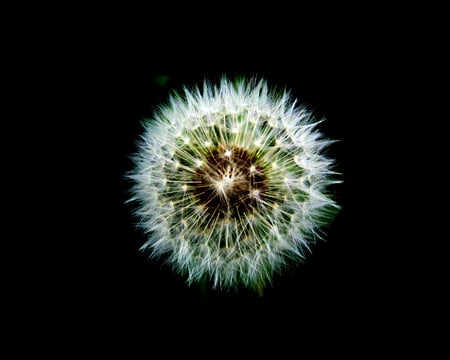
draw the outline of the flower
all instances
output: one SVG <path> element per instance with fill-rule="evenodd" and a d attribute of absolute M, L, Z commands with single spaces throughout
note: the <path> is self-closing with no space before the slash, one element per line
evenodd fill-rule
<path fill-rule="evenodd" d="M 136 201 L 136 215 L 140 220 L 140 226 L 149 236 L 141 250 L 149 250 L 152 256 L 165 256 L 175 271 L 185 276 L 188 284 L 206 280 L 215 288 L 228 289 L 241 286 L 261 290 L 272 281 L 274 274 L 293 261 L 302 261 L 311 244 L 323 236 L 321 228 L 331 220 L 339 207 L 327 192 L 330 184 L 341 182 L 334 178 L 333 161 L 325 155 L 323 150 L 334 141 L 323 137 L 316 127 L 320 122 L 305 108 L 297 104 L 288 91 L 278 93 L 270 89 L 265 80 L 242 80 L 232 81 L 225 78 L 216 86 L 205 81 L 203 88 L 184 89 L 184 94 L 176 93 L 170 96 L 168 103 L 157 110 L 152 119 L 144 124 L 145 130 L 138 144 L 138 150 L 134 156 L 134 169 L 129 177 L 133 182 L 130 201 Z"/>

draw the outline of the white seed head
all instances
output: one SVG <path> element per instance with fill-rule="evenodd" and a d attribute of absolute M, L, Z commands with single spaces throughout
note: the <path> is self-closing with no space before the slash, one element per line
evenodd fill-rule
<path fill-rule="evenodd" d="M 135 167 L 130 177 L 133 181 L 131 200 L 137 202 L 136 213 L 144 230 L 150 236 L 142 248 L 155 256 L 164 255 L 176 271 L 186 276 L 188 283 L 208 280 L 216 288 L 235 288 L 241 285 L 259 290 L 272 280 L 274 274 L 291 260 L 303 260 L 305 253 L 319 236 L 321 227 L 329 221 L 339 207 L 328 195 L 328 186 L 340 181 L 333 179 L 332 160 L 324 155 L 322 150 L 333 141 L 322 137 L 315 127 L 318 122 L 305 108 L 298 106 L 288 93 L 274 94 L 263 80 L 258 82 L 241 80 L 234 83 L 224 78 L 217 87 L 206 83 L 202 89 L 184 90 L 184 94 L 170 97 L 168 104 L 160 108 L 147 123 L 134 158 Z"/>

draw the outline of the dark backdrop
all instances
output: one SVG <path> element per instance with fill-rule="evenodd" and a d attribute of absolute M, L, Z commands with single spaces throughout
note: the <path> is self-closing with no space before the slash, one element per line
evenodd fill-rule
<path fill-rule="evenodd" d="M 167 305 L 174 302 L 201 304 L 205 301 L 197 286 L 187 287 L 182 279 L 159 261 L 150 260 L 137 250 L 146 238 L 133 224 L 136 220 L 130 215 L 134 205 L 126 205 L 130 183 L 124 178 L 125 172 L 133 168 L 129 156 L 136 150 L 135 143 L 142 130 L 141 121 L 152 116 L 153 109 L 167 99 L 170 90 L 202 83 L 204 78 L 217 79 L 223 74 L 230 76 L 244 75 L 265 77 L 271 85 L 286 86 L 300 102 L 307 106 L 319 117 L 326 117 L 327 121 L 319 125 L 326 137 L 340 140 L 327 150 L 336 160 L 338 168 L 342 173 L 343 184 L 336 186 L 338 202 L 342 205 L 342 209 L 327 231 L 327 241 L 318 243 L 304 265 L 275 278 L 273 287 L 269 287 L 263 300 L 247 292 L 225 294 L 218 291 L 209 291 L 207 303 L 278 303 L 305 303 L 309 306 L 327 309 L 333 313 L 332 304 L 349 307 L 373 303 L 373 298 L 385 296 L 380 276 L 384 272 L 382 259 L 385 255 L 387 240 L 376 237 L 383 226 L 373 227 L 373 218 L 384 199 L 373 183 L 377 177 L 375 149 L 370 148 L 375 134 L 379 134 L 370 102 L 374 92 L 367 90 L 375 75 L 368 69 L 360 69 L 350 64 L 324 60 L 318 63 L 300 62 L 284 67 L 282 63 L 266 68 L 248 65 L 242 68 L 228 67 L 213 70 L 171 69 L 156 66 L 137 55 L 110 68 L 94 85 L 95 113 L 87 114 L 85 131 L 90 135 L 94 151 L 89 154 L 89 192 L 93 197 L 86 207 L 95 224 L 95 235 L 86 233 L 87 250 L 92 249 L 92 262 L 98 281 L 94 291 L 111 298 L 121 298 L 127 304 L 134 304 L 138 307 L 154 303 Z M 168 76 L 168 82 L 163 86 L 156 80 L 161 76 Z M 81 141 L 78 145 L 82 148 L 87 145 Z"/>
<path fill-rule="evenodd" d="M 105 49 L 96 50 L 101 56 L 84 60 L 81 79 L 85 90 L 74 102 L 83 101 L 83 111 L 78 110 L 77 128 L 81 133 L 72 150 L 81 166 L 80 188 L 73 191 L 74 200 L 78 204 L 76 220 L 64 230 L 67 238 L 76 237 L 72 250 L 81 256 L 70 267 L 70 277 L 65 290 L 71 302 L 71 313 L 84 319 L 86 326 L 103 331 L 144 328 L 156 330 L 161 326 L 174 326 L 176 330 L 189 334 L 191 325 L 199 325 L 204 331 L 219 324 L 233 325 L 238 333 L 249 327 L 261 332 L 276 331 L 277 326 L 292 324 L 315 335 L 324 332 L 332 337 L 342 335 L 344 325 L 349 336 L 367 340 L 363 332 L 379 323 L 397 323 L 395 316 L 403 309 L 398 296 L 405 285 L 397 265 L 399 244 L 398 230 L 391 223 L 392 203 L 386 183 L 392 160 L 389 154 L 390 130 L 401 125 L 386 119 L 392 85 L 383 72 L 390 64 L 376 57 L 371 48 L 333 42 L 268 58 L 240 53 L 222 58 L 218 53 L 192 58 L 188 51 L 172 56 L 160 56 L 159 49 L 121 42 L 119 46 L 108 45 Z M 303 265 L 295 267 L 274 278 L 273 285 L 267 288 L 263 298 L 244 290 L 235 293 L 210 290 L 203 293 L 197 284 L 190 287 L 161 260 L 150 259 L 138 250 L 146 239 L 144 234 L 134 226 L 136 219 L 131 216 L 133 205 L 126 205 L 130 184 L 123 176 L 133 167 L 129 157 L 136 149 L 135 142 L 142 130 L 141 121 L 151 117 L 156 106 L 166 101 L 170 90 L 202 83 L 204 79 L 218 79 L 223 75 L 234 76 L 258 76 L 266 79 L 270 85 L 286 86 L 299 101 L 311 109 L 316 116 L 328 119 L 319 128 L 326 136 L 340 141 L 329 148 L 329 154 L 336 159 L 337 168 L 342 174 L 343 183 L 336 187 L 338 201 L 342 208 L 328 230 L 326 241 L 316 243 Z M 167 76 L 167 83 L 163 84 L 156 79 Z"/>

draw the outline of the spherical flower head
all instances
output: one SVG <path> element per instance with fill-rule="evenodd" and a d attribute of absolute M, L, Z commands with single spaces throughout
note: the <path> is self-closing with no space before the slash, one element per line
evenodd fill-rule
<path fill-rule="evenodd" d="M 144 124 L 145 129 L 134 157 L 135 167 L 130 177 L 133 181 L 131 201 L 137 201 L 136 214 L 140 220 L 140 225 L 149 236 L 142 248 L 154 256 L 165 256 L 173 269 L 186 277 L 188 283 L 207 281 L 215 288 L 228 289 L 242 286 L 260 290 L 272 280 L 275 273 L 283 269 L 285 264 L 303 260 L 312 243 L 323 237 L 321 228 L 331 220 L 339 207 L 328 194 L 328 186 L 339 181 L 334 179 L 333 162 L 323 151 L 332 141 L 323 137 L 315 127 L 319 123 L 306 108 L 298 106 L 287 90 L 279 93 L 269 89 L 265 81 L 245 80 L 231 81 L 224 77 L 217 87 L 205 82 L 203 88 L 185 89 L 183 94 L 172 94 L 168 103 L 157 110 L 152 119 Z"/>

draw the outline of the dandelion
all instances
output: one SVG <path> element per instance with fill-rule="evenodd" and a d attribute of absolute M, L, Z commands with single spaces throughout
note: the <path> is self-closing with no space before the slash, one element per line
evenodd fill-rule
<path fill-rule="evenodd" d="M 323 151 L 334 141 L 324 138 L 316 128 L 319 121 L 305 108 L 297 104 L 288 91 L 278 93 L 270 89 L 264 80 L 240 80 L 233 82 L 224 77 L 218 86 L 205 82 L 202 88 L 184 89 L 184 93 L 171 95 L 167 104 L 158 109 L 151 120 L 144 124 L 145 129 L 133 158 L 135 166 L 129 177 L 133 182 L 131 201 L 136 202 L 136 214 L 148 239 L 140 250 L 148 250 L 152 256 L 164 256 L 175 271 L 185 276 L 188 284 L 206 281 L 214 288 L 229 289 L 241 286 L 261 291 L 287 264 L 303 261 L 312 244 L 324 237 L 323 226 L 327 225 L 339 208 L 328 192 L 331 184 L 340 182 L 334 178 L 333 161 Z"/>

